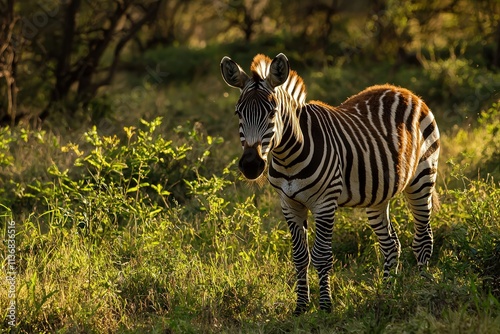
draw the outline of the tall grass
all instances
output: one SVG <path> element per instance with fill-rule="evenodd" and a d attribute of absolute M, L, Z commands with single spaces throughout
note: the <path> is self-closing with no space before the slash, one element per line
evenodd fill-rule
<path fill-rule="evenodd" d="M 293 318 L 295 276 L 291 258 L 291 241 L 272 189 L 248 187 L 241 181 L 235 165 L 237 140 L 229 145 L 222 137 L 208 135 L 205 129 L 194 121 L 181 126 L 162 123 L 160 118 L 128 124 L 120 130 L 92 127 L 66 141 L 50 132 L 22 128 L 3 128 L 0 133 L 0 222 L 6 236 L 8 221 L 16 224 L 16 265 L 17 331 L 22 333 L 49 332 L 73 333 L 106 332 L 139 333 L 259 332 L 272 333 L 367 333 L 424 333 L 497 333 L 500 323 L 500 191 L 498 180 L 498 153 L 499 105 L 495 104 L 482 113 L 476 126 L 469 129 L 453 128 L 443 132 L 443 156 L 440 169 L 441 210 L 433 218 L 435 249 L 427 278 L 419 274 L 410 248 L 413 226 L 404 200 L 398 197 L 390 207 L 403 246 L 402 269 L 389 287 L 381 281 L 382 262 L 376 240 L 360 210 L 339 209 L 333 244 L 335 257 L 332 284 L 334 310 L 332 314 L 320 313 L 318 305 L 318 285 L 314 270 L 310 272 L 313 300 L 310 313 Z M 10 300 L 6 289 L 0 289 L 0 309 L 7 310 Z M 10 331 L 5 310 L 2 331 Z M 230 105 L 225 98 L 213 104 Z M 3 269 L 0 280 L 6 282 L 6 273 Z M 2 255 L 8 249 L 3 242 Z"/>

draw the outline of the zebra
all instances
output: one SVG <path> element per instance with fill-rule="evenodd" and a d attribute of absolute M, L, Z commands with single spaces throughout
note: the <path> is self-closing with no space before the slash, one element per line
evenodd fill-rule
<path fill-rule="evenodd" d="M 389 201 L 397 194 L 404 193 L 414 220 L 414 234 L 412 248 L 420 270 L 426 269 L 433 250 L 433 236 L 430 224 L 431 212 L 439 203 L 435 188 L 440 142 L 440 137 L 434 116 L 422 99 L 406 89 L 387 84 L 372 86 L 349 98 L 337 107 L 318 101 L 306 101 L 306 87 L 301 77 L 291 69 L 287 57 L 281 53 L 272 60 L 261 53 L 255 56 L 251 65 L 251 76 L 247 75 L 237 63 L 225 55 L 220 63 L 222 76 L 228 85 L 241 91 L 235 109 L 239 122 L 239 132 L 243 152 L 237 166 L 246 179 L 255 180 L 265 177 L 279 194 L 282 211 L 290 231 L 292 243 L 292 256 L 296 272 L 296 306 L 294 314 L 298 315 L 308 311 L 310 300 L 308 269 L 311 262 L 317 271 L 319 282 L 319 309 L 331 313 L 332 307 L 329 275 L 333 267 L 332 234 L 335 213 L 338 207 L 365 207 L 369 224 L 378 238 L 380 250 L 384 257 L 383 278 L 386 279 L 398 271 L 401 244 L 389 217 Z M 311 251 L 308 242 L 308 210 L 312 213 L 316 228 L 316 235 Z"/>

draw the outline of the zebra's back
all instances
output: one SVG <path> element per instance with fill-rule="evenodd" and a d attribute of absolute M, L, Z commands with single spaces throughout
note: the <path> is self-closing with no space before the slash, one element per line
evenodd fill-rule
<path fill-rule="evenodd" d="M 309 109 L 314 113 L 324 113 L 328 115 L 317 115 L 318 122 L 324 122 L 319 119 L 327 116 L 333 124 L 332 131 L 336 141 L 342 171 L 343 189 L 338 201 L 339 205 L 368 207 L 383 203 L 406 188 L 419 173 L 434 173 L 437 166 L 437 156 L 439 148 L 439 134 L 433 115 L 425 103 L 409 90 L 389 85 L 379 85 L 371 87 L 348 99 L 338 107 L 330 107 L 320 102 L 311 101 Z M 422 161 L 435 159 L 429 163 L 421 164 Z"/>

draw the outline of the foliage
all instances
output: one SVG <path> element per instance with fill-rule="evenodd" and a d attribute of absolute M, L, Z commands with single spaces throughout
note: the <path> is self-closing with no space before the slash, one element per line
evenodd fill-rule
<path fill-rule="evenodd" d="M 491 178 L 497 181 L 500 177 L 500 169 L 499 165 L 500 159 L 500 138 L 498 134 L 500 130 L 500 103 L 494 103 L 491 107 L 481 112 L 477 121 L 478 126 L 472 128 L 467 128 L 456 126 L 452 128 L 451 134 L 444 134 L 442 140 L 444 155 L 449 158 L 445 161 L 441 161 L 442 166 L 446 163 L 442 170 L 447 184 L 459 182 L 462 183 L 461 177 L 465 174 L 468 178 Z"/>
<path fill-rule="evenodd" d="M 72 106 L 71 111 L 77 110 L 80 104 L 86 105 L 96 95 L 98 88 L 110 84 L 114 77 L 121 54 L 127 44 L 146 24 L 154 21 L 162 1 L 102 1 L 95 3 L 72 0 L 62 3 L 51 1 L 35 3 L 18 2 L 14 0 L 7 0 L 7 6 L 3 0 L 0 9 L 9 13 L 2 16 L 0 23 L 3 38 L 0 55 L 0 67 L 7 80 L 7 92 L 9 96 L 8 114 L 0 108 L 0 120 L 4 124 L 17 123 L 25 114 L 16 114 L 17 98 L 25 105 L 38 106 L 33 114 L 29 115 L 44 119 L 53 111 L 68 105 Z M 17 97 L 16 87 L 23 87 Z M 2 57 L 5 49 L 8 53 L 6 57 Z"/>
<path fill-rule="evenodd" d="M 310 274 L 313 299 L 311 311 L 298 319 L 291 316 L 295 295 L 290 238 L 280 213 L 277 200 L 268 186 L 258 191 L 240 185 L 233 160 L 219 159 L 223 139 L 206 136 L 196 124 L 177 127 L 164 137 L 160 118 L 136 126 L 128 126 L 118 135 L 103 135 L 96 126 L 85 132 L 79 142 L 61 142 L 48 132 L 18 128 L 1 130 L 2 179 L 12 179 L 3 183 L 1 224 L 15 220 L 17 232 L 17 317 L 19 332 L 183 332 L 336 332 L 349 333 L 372 332 L 435 332 L 494 333 L 500 324 L 499 256 L 500 234 L 500 186 L 493 178 L 472 180 L 465 176 L 470 167 L 451 171 L 460 183 L 447 182 L 440 188 L 442 207 L 434 219 L 435 250 L 427 278 L 420 277 L 411 250 L 412 226 L 408 209 L 400 197 L 392 203 L 391 212 L 403 246 L 402 269 L 389 287 L 381 281 L 382 262 L 375 237 L 365 222 L 365 215 L 360 210 L 339 210 L 333 243 L 335 259 L 331 282 L 335 309 L 331 315 L 317 311 L 318 283 L 313 269 Z M 497 109 L 495 105 L 482 115 L 479 128 L 486 143 L 496 143 Z M 39 167 L 21 168 L 18 159 L 27 159 L 23 152 L 35 148 L 51 159 L 22 161 Z M 6 291 L 0 292 L 0 304 L 3 310 L 9 301 Z M 486 153 L 477 159 L 491 159 Z M 444 138 L 459 143 L 454 137 Z"/>
<path fill-rule="evenodd" d="M 402 3 L 392 0 L 349 2 L 305 2 L 296 0 L 278 1 L 219 0 L 215 1 L 148 0 L 104 1 L 92 2 L 79 0 L 34 2 L 7 0 L 0 3 L 1 17 L 0 90 L 7 99 L 0 101 L 0 123 L 10 125 L 25 119 L 45 119 L 63 113 L 70 117 L 87 109 L 95 97 L 102 97 L 122 69 L 153 72 L 159 64 L 171 76 L 162 82 L 168 84 L 198 80 L 213 75 L 223 53 L 248 59 L 259 51 L 274 54 L 285 51 L 301 66 L 318 69 L 325 65 L 355 61 L 375 61 L 389 64 L 419 66 L 446 85 L 432 87 L 430 93 L 460 97 L 464 89 L 487 80 L 487 92 L 493 94 L 497 79 L 475 73 L 475 65 L 492 71 L 500 65 L 499 3 L 495 0 L 483 0 L 478 4 L 472 0 L 445 1 L 440 3 L 424 0 Z M 459 54 L 463 59 L 447 64 L 446 53 Z M 426 55 L 435 55 L 434 66 L 425 61 Z M 455 73 L 460 77 L 456 83 L 453 77 Z M 459 84 L 466 77 L 464 88 Z"/>
<path fill-rule="evenodd" d="M 150 122 L 141 120 L 144 129 L 133 127 L 124 127 L 122 137 L 99 135 L 95 126 L 89 131 L 83 134 L 84 139 L 82 144 L 69 143 L 60 147 L 60 151 L 73 161 L 69 168 L 62 169 L 55 163 L 47 168 L 47 181 L 36 177 L 31 183 L 14 185 L 17 197 L 6 196 L 2 202 L 8 205 L 20 205 L 28 201 L 38 203 L 71 219 L 67 224 L 73 225 L 82 224 L 86 226 L 91 221 L 99 221 L 104 226 L 126 224 L 137 219 L 143 213 L 130 204 L 150 207 L 153 213 L 161 210 L 156 207 L 162 205 L 168 207 L 172 201 L 181 202 L 186 200 L 187 192 L 182 181 L 205 172 L 211 167 L 207 162 L 212 147 L 222 143 L 222 138 L 205 137 L 194 128 L 179 126 L 174 131 L 179 135 L 176 146 L 172 140 L 166 140 L 157 131 L 162 119 L 157 118 Z M 13 141 L 9 136 L 11 132 L 6 127 L 3 138 L 3 162 L 7 165 L 14 165 L 9 145 Z M 21 130 L 20 136 L 29 141 L 29 137 L 43 136 L 43 133 L 31 133 Z M 92 212 L 95 203 L 101 209 Z M 73 211 L 76 205 L 79 211 Z"/>

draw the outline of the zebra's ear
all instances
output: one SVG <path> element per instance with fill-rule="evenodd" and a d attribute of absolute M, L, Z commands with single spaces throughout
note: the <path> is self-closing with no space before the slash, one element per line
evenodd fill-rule
<path fill-rule="evenodd" d="M 243 89 L 249 79 L 249 77 L 241 68 L 238 64 L 228 57 L 224 56 L 220 63 L 222 76 L 226 83 L 230 86 L 236 88 Z"/>
<path fill-rule="evenodd" d="M 272 60 L 269 71 L 268 77 L 266 79 L 273 89 L 274 88 L 283 84 L 287 80 L 289 75 L 290 69 L 289 63 L 287 57 L 282 53 L 280 53 Z"/>

